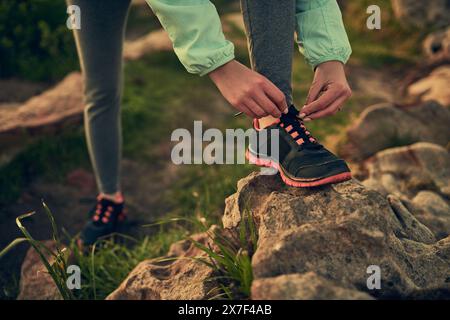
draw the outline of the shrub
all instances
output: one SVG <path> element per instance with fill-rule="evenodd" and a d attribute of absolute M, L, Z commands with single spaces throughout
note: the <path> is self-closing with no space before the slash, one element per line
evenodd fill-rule
<path fill-rule="evenodd" d="M 72 32 L 66 26 L 66 6 L 64 1 L 44 0 L 29 1 L 25 0 L 18 0 L 14 1 L 0 1 L 0 77 L 2 78 L 14 76 L 37 81 L 45 81 L 59 79 L 67 73 L 77 68 L 78 62 Z"/>

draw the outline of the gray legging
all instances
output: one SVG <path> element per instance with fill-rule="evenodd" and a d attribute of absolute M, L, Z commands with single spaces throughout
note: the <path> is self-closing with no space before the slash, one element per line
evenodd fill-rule
<path fill-rule="evenodd" d="M 76 43 L 85 85 L 84 91 L 85 97 L 85 127 L 88 149 L 100 192 L 112 194 L 120 190 L 120 166 L 122 138 L 121 133 L 120 107 L 122 92 L 122 50 L 127 17 L 131 0 L 67 0 L 68 4 L 79 5 L 82 13 L 81 30 L 74 30 Z M 267 77 L 285 93 L 288 103 L 292 103 L 291 73 L 292 67 L 292 57 L 294 48 L 295 8 L 295 0 L 241 0 L 245 23 L 248 32 L 252 65 L 254 69 Z"/>
<path fill-rule="evenodd" d="M 79 5 L 82 14 L 81 29 L 74 32 L 79 57 L 84 80 L 85 110 L 85 129 L 88 147 L 91 160 L 100 192 L 112 194 L 120 190 L 120 164 L 122 140 L 121 129 L 120 108 L 122 92 L 122 50 L 130 0 L 67 0 L 68 4 Z"/>
<path fill-rule="evenodd" d="M 241 0 L 241 5 L 248 41 L 252 68 L 269 79 L 285 94 L 288 105 L 292 104 L 293 100 L 292 95 L 292 62 L 294 50 L 295 18 L 295 8 L 296 0 Z"/>

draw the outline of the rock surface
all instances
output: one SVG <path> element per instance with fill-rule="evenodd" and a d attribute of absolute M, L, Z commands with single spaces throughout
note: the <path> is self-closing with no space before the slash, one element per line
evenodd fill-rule
<path fill-rule="evenodd" d="M 433 101 L 429 101 L 421 104 L 409 107 L 399 107 L 388 103 L 375 105 L 365 109 L 352 126 L 347 130 L 346 137 L 346 141 L 339 146 L 339 153 L 345 158 L 354 161 L 361 161 L 373 155 L 377 152 L 391 147 L 407 145 L 417 142 L 429 142 L 444 146 L 450 141 L 450 110 Z"/>
<path fill-rule="evenodd" d="M 81 74 L 77 72 L 73 72 L 68 75 L 56 86 L 28 100 L 23 104 L 15 108 L 0 109 L 0 135 L 5 136 L 25 132 L 33 133 L 40 129 L 47 128 L 57 125 L 62 127 L 69 122 L 78 122 L 81 120 L 83 107 L 82 98 L 82 81 Z"/>
<path fill-rule="evenodd" d="M 448 89 L 450 81 L 450 65 L 445 65 L 435 69 L 426 77 L 415 82 L 408 87 L 408 93 L 413 96 L 418 96 L 423 101 L 430 100 L 434 100 L 444 106 L 450 106 L 450 92 Z"/>
<path fill-rule="evenodd" d="M 146 35 L 135 40 L 131 41 L 127 41 L 124 46 L 124 51 L 123 55 L 125 60 L 136 60 L 141 58 L 145 55 L 153 52 L 164 51 L 173 51 L 173 47 L 168 35 L 166 31 L 162 29 L 153 31 Z"/>
<path fill-rule="evenodd" d="M 431 0 L 427 1 L 407 0 L 391 0 L 392 7 L 395 15 L 402 24 L 406 26 L 422 27 L 431 26 L 440 27 L 448 25 L 448 18 L 450 14 L 450 5 L 447 0 Z"/>
<path fill-rule="evenodd" d="M 423 49 L 425 54 L 431 62 L 444 61 L 450 61 L 450 27 L 446 27 L 448 28 L 442 30 L 436 31 L 427 36 L 423 42 Z"/>
<path fill-rule="evenodd" d="M 373 299 L 369 294 L 353 289 L 348 289 L 337 286 L 334 282 L 319 276 L 311 271 L 304 274 L 290 274 L 274 277 L 257 279 L 252 284 L 252 299 L 261 300 L 369 300 Z"/>
<path fill-rule="evenodd" d="M 384 195 L 392 194 L 398 196 L 415 215 L 419 221 L 425 224 L 440 238 L 450 235 L 450 207 L 445 199 L 450 197 L 450 154 L 446 149 L 440 146 L 428 143 L 417 143 L 409 146 L 388 149 L 380 152 L 366 162 L 366 168 L 368 172 L 368 177 L 362 184 L 377 191 Z"/>
<path fill-rule="evenodd" d="M 256 285 L 263 298 L 266 292 L 284 291 L 282 287 L 272 285 L 280 280 L 275 277 L 286 275 L 295 275 L 298 295 L 305 290 L 311 297 L 320 298 L 313 289 L 303 289 L 301 278 L 310 271 L 327 281 L 332 281 L 336 287 L 349 290 L 358 290 L 379 298 L 404 298 L 420 296 L 435 297 L 450 297 L 450 236 L 437 242 L 432 232 L 415 218 L 412 213 L 402 206 L 400 200 L 393 196 L 388 199 L 376 191 L 366 188 L 355 180 L 335 185 L 312 189 L 292 188 L 286 187 L 278 176 L 265 176 L 253 173 L 239 182 L 237 192 L 226 200 L 226 207 L 223 219 L 224 227 L 233 230 L 239 225 L 244 210 L 251 212 L 257 223 L 259 236 L 258 247 L 253 257 L 252 262 L 255 280 L 254 290 Z M 378 265 L 381 270 L 381 290 L 369 290 L 366 284 L 368 276 L 367 268 L 372 265 Z M 323 297 L 329 297 L 327 292 Z M 266 279 L 260 283 L 259 279 Z"/>
<path fill-rule="evenodd" d="M 163 300 L 167 299 L 182 300 L 194 300 L 207 299 L 213 296 L 216 283 L 211 280 L 213 273 L 212 269 L 200 262 L 193 260 L 194 257 L 205 257 L 204 253 L 200 250 L 189 240 L 183 240 L 172 245 L 166 257 L 141 262 L 129 275 L 116 290 L 107 297 L 107 300 Z M 195 240 L 206 245 L 209 241 L 208 235 L 204 233 L 191 236 Z"/>
<path fill-rule="evenodd" d="M 62 298 L 53 280 L 42 263 L 39 256 L 33 248 L 30 248 L 27 253 L 21 268 L 20 289 L 18 300 L 61 300 Z M 54 242 L 49 240 L 43 243 L 46 247 L 52 251 L 56 251 L 56 247 Z"/>
<path fill-rule="evenodd" d="M 445 196 L 450 196 L 450 156 L 448 151 L 444 148 L 438 145 L 423 142 L 407 146 L 388 149 L 380 152 L 366 162 L 369 175 L 367 182 L 374 180 L 379 184 L 378 191 L 386 195 L 390 193 L 400 196 L 406 196 L 411 198 L 418 192 L 422 190 L 431 190 Z M 372 186 L 372 182 L 366 184 Z"/>

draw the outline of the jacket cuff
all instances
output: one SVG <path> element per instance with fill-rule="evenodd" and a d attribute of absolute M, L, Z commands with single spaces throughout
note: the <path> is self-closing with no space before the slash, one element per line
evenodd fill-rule
<path fill-rule="evenodd" d="M 314 70 L 318 65 L 319 65 L 325 62 L 332 61 L 338 61 L 344 64 L 346 64 L 352 52 L 350 48 L 346 49 L 340 50 L 342 52 L 334 53 L 329 53 L 324 55 L 319 58 L 315 59 L 310 59 L 308 62 Z"/>
<path fill-rule="evenodd" d="M 231 46 L 230 48 L 215 57 L 210 59 L 210 63 L 206 66 L 202 67 L 200 72 L 194 72 L 192 73 L 197 73 L 201 76 L 207 75 L 209 73 L 229 62 L 235 59 L 234 48 L 234 46 Z"/>

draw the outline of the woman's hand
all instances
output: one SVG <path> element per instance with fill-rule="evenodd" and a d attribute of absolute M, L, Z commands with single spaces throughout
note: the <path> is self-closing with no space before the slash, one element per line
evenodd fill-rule
<path fill-rule="evenodd" d="M 287 112 L 287 106 L 285 96 L 276 86 L 263 76 L 234 60 L 226 64 L 209 73 L 209 75 L 227 101 L 238 110 L 253 118 L 261 118 L 270 115 L 274 117 L 280 117 L 282 112 Z"/>
<path fill-rule="evenodd" d="M 300 111 L 300 117 L 307 121 L 324 117 L 335 114 L 336 112 L 340 110 L 346 100 L 350 97 L 352 93 L 345 76 L 344 67 L 342 63 L 338 61 L 328 61 L 317 66 L 313 82 L 310 89 L 307 97 L 305 106 Z"/>

